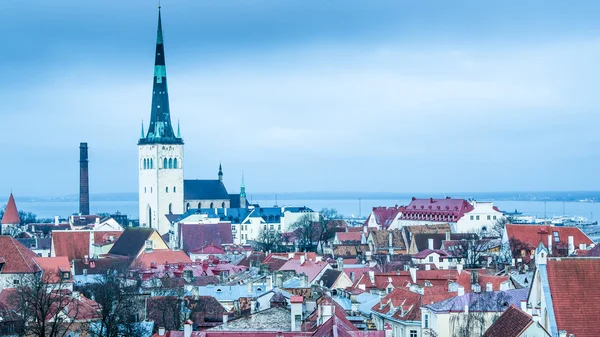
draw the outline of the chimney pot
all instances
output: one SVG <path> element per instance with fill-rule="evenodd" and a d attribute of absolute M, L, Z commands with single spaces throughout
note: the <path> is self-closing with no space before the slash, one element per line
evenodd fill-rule
<path fill-rule="evenodd" d="M 434 250 L 434 242 L 433 238 L 429 238 L 428 241 L 428 249 L 433 250 Z"/>
<path fill-rule="evenodd" d="M 163 327 L 159 327 L 158 335 L 160 336 L 164 336 L 165 334 L 165 328 Z"/>

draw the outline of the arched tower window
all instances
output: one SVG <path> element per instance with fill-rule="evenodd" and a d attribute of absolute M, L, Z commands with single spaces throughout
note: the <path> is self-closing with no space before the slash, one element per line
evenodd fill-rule
<path fill-rule="evenodd" d="M 143 169 L 147 169 L 147 159 L 143 159 Z"/>
<path fill-rule="evenodd" d="M 186 207 L 186 211 L 188 211 L 190 207 L 190 203 L 187 203 Z"/>
<path fill-rule="evenodd" d="M 149 168 L 152 169 L 153 169 L 153 159 L 150 159 Z"/>
<path fill-rule="evenodd" d="M 210 204 L 210 208 L 214 208 L 214 204 L 212 201 Z"/>
<path fill-rule="evenodd" d="M 173 189 L 173 193 L 176 193 L 176 188 L 174 185 Z"/>
<path fill-rule="evenodd" d="M 164 158 L 163 163 L 163 169 L 169 168 L 168 167 L 168 163 L 167 158 Z"/>
<path fill-rule="evenodd" d="M 177 158 L 174 158 L 173 161 L 173 168 L 176 169 L 178 168 Z"/>
<path fill-rule="evenodd" d="M 169 210 L 169 214 L 172 214 L 172 203 L 170 203 L 168 208 Z"/>
<path fill-rule="evenodd" d="M 201 209 L 201 201 L 200 203 L 199 201 L 198 206 L 198 207 L 196 208 Z"/>
<path fill-rule="evenodd" d="M 167 194 L 169 192 L 169 188 L 167 187 L 165 189 Z"/>
<path fill-rule="evenodd" d="M 225 208 L 225 202 L 222 202 L 222 206 L 221 204 L 222 207 L 220 208 Z"/>
<path fill-rule="evenodd" d="M 169 158 L 168 163 L 169 170 L 170 169 L 174 168 L 173 167 L 173 162 L 172 158 Z"/>

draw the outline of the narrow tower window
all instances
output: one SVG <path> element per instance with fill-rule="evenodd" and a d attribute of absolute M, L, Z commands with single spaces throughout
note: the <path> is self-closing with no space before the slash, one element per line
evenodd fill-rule
<path fill-rule="evenodd" d="M 172 158 L 169 158 L 168 163 L 169 170 L 170 169 L 174 168 L 173 167 L 173 163 Z"/>
<path fill-rule="evenodd" d="M 176 193 L 176 188 L 174 185 L 173 189 L 173 193 Z"/>
<path fill-rule="evenodd" d="M 163 169 L 169 168 L 168 167 L 168 163 L 167 158 L 164 158 L 163 163 Z"/>
<path fill-rule="evenodd" d="M 153 169 L 153 159 L 150 159 L 150 161 L 149 168 L 152 169 Z"/>
<path fill-rule="evenodd" d="M 147 159 L 143 159 L 143 169 L 147 169 Z"/>
<path fill-rule="evenodd" d="M 169 190 L 167 186 L 166 188 L 166 192 L 167 194 Z"/>
<path fill-rule="evenodd" d="M 177 159 L 178 158 L 174 158 L 173 161 L 173 168 L 176 169 L 178 168 Z"/>

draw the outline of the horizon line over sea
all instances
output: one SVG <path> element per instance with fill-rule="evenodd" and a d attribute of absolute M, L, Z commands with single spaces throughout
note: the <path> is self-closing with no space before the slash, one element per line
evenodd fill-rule
<path fill-rule="evenodd" d="M 369 215 L 373 207 L 383 206 L 390 207 L 397 205 L 406 205 L 411 202 L 410 198 L 400 199 L 296 199 L 278 199 L 277 201 L 273 198 L 260 199 L 254 198 L 251 203 L 257 203 L 263 207 L 284 206 L 306 206 L 315 210 L 319 210 L 323 208 L 333 208 L 346 217 L 365 217 Z M 596 202 L 550 201 L 525 201 L 503 200 L 492 200 L 501 211 L 508 212 L 519 211 L 526 215 L 532 215 L 538 217 L 547 217 L 567 215 L 585 217 L 591 221 L 595 221 L 595 215 L 600 217 L 600 203 Z M 79 205 L 78 201 L 17 201 L 18 210 L 35 213 L 39 219 L 44 219 L 56 217 L 65 218 L 73 214 L 77 214 Z M 119 212 L 126 215 L 131 219 L 138 219 L 138 201 L 91 201 L 90 210 L 91 214 L 107 213 L 112 214 Z"/>

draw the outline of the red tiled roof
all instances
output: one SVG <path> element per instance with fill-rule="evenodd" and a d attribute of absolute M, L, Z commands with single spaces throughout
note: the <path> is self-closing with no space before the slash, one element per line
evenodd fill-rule
<path fill-rule="evenodd" d="M 585 337 L 600 336 L 600 325 L 591 323 L 597 321 L 599 312 L 595 309 L 600 301 L 600 259 L 594 258 L 566 258 L 558 259 L 550 258 L 547 262 L 547 274 L 557 326 L 558 330 L 567 330 L 567 335 L 572 334 L 578 337 Z"/>
<path fill-rule="evenodd" d="M 356 242 L 360 243 L 362 238 L 362 233 L 360 232 L 337 232 L 336 235 L 338 240 L 343 243 L 348 242 Z"/>
<path fill-rule="evenodd" d="M 304 299 L 302 296 L 292 296 L 290 299 L 290 303 L 303 303 Z"/>
<path fill-rule="evenodd" d="M 61 280 L 60 272 L 71 272 L 71 267 L 70 262 L 66 256 L 61 256 L 59 257 L 38 257 L 34 258 L 34 260 L 38 266 L 43 272 L 45 281 L 51 283 L 59 283 Z M 69 279 L 72 280 L 72 277 Z"/>
<path fill-rule="evenodd" d="M 432 249 L 425 249 L 416 254 L 415 254 L 411 257 L 418 259 L 423 259 L 430 255 L 430 254 L 435 253 L 439 254 L 442 257 L 447 257 L 450 255 L 446 251 L 438 249 L 430 250 Z"/>
<path fill-rule="evenodd" d="M 520 337 L 523 332 L 533 323 L 532 317 L 518 308 L 513 304 L 490 326 L 483 336 L 484 337 Z"/>
<path fill-rule="evenodd" d="M 19 215 L 14 198 L 12 193 L 11 193 L 7 204 L 5 210 L 1 223 L 4 224 L 20 224 L 20 219 Z"/>
<path fill-rule="evenodd" d="M 330 265 L 323 261 L 316 262 L 308 260 L 301 264 L 300 260 L 294 259 L 290 259 L 278 270 L 294 270 L 298 275 L 303 273 L 307 275 L 308 282 L 312 282 L 319 274 L 323 269 Z"/>
<path fill-rule="evenodd" d="M 182 251 L 175 251 L 168 249 L 164 249 L 162 250 L 154 250 L 151 252 L 142 252 L 135 261 L 134 264 L 147 268 L 151 267 L 153 262 L 157 265 L 169 264 L 186 263 L 192 263 L 191 259 Z"/>
<path fill-rule="evenodd" d="M 425 305 L 444 300 L 449 298 L 455 296 L 455 293 L 451 293 L 444 289 L 430 292 L 423 295 L 416 293 L 404 288 L 396 288 L 389 294 L 384 297 L 381 301 L 383 307 L 378 303 L 373 306 L 372 310 L 384 314 L 390 314 L 396 319 L 408 321 L 421 321 L 421 313 L 420 309 L 421 305 Z M 391 305 L 397 311 L 390 313 Z M 403 310 L 397 310 L 401 308 Z"/>
<path fill-rule="evenodd" d="M 210 246 L 200 248 L 196 250 L 191 252 L 191 253 L 198 254 L 224 254 L 225 252 L 223 249 L 215 246 L 209 245 Z"/>
<path fill-rule="evenodd" d="M 406 208 L 402 215 L 402 219 L 420 219 L 416 216 L 424 215 L 439 216 L 441 217 L 436 221 L 457 221 L 464 216 L 464 214 L 473 210 L 474 208 L 466 199 L 454 199 L 450 198 L 440 199 L 435 199 L 431 198 L 427 199 L 421 199 L 413 198 L 410 204 Z"/>
<path fill-rule="evenodd" d="M 52 239 L 51 248 L 55 252 L 54 256 L 67 256 L 70 262 L 75 259 L 83 259 L 86 255 L 90 257 L 90 240 L 91 232 L 86 230 L 80 231 L 68 230 L 66 231 L 52 231 L 51 235 Z"/>
<path fill-rule="evenodd" d="M 32 273 L 38 270 L 36 265 L 33 259 L 38 255 L 29 249 L 16 240 L 9 236 L 0 236 L 0 258 L 5 263 L 0 274 L 25 273 Z"/>
<path fill-rule="evenodd" d="M 367 219 L 363 225 L 367 226 L 369 221 L 373 216 L 376 223 L 383 228 L 388 228 L 397 215 L 405 210 L 405 206 L 397 206 L 392 207 L 373 207 L 372 212 Z"/>
<path fill-rule="evenodd" d="M 578 249 L 580 244 L 590 245 L 593 241 L 577 227 L 543 225 L 531 225 L 507 224 L 506 229 L 509 239 L 514 238 L 527 245 L 528 245 L 530 250 L 535 249 L 541 241 L 546 247 L 548 244 L 548 235 L 553 236 L 552 241 L 553 247 L 557 247 L 567 248 L 569 236 L 573 236 L 574 240 L 575 249 Z M 554 232 L 557 232 L 560 242 L 557 243 L 554 239 Z"/>
<path fill-rule="evenodd" d="M 119 238 L 122 233 L 122 231 L 94 231 L 93 233 L 94 239 L 94 243 L 98 245 L 110 242 L 114 242 Z M 110 241 L 111 236 L 113 239 L 113 241 Z"/>

